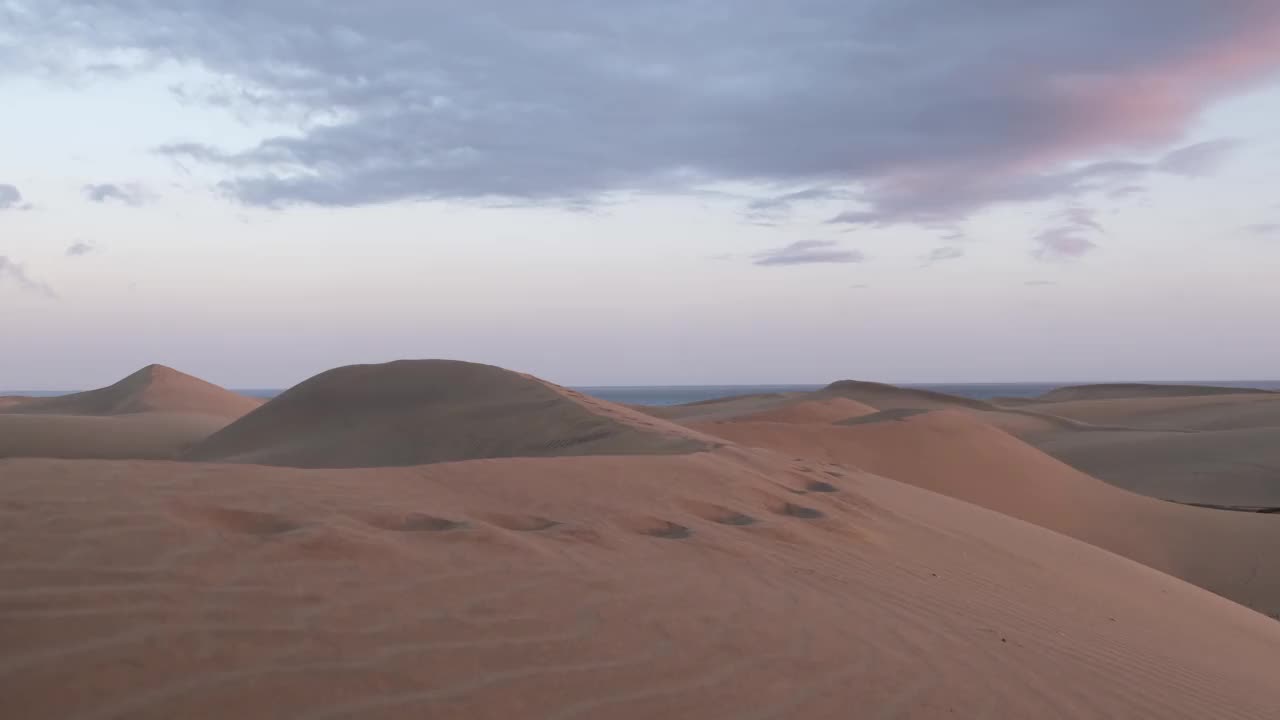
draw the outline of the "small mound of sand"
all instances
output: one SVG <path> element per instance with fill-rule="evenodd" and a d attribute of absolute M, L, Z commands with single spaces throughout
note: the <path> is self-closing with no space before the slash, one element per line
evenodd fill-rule
<path fill-rule="evenodd" d="M 696 433 L 635 411 L 573 392 L 525 375 L 486 365 L 446 360 L 407 360 L 377 365 L 355 365 L 330 370 L 297 385 L 193 448 L 185 459 L 315 468 L 402 466 L 486 458 L 616 454 L 672 454 L 704 450 L 709 444 Z"/>
<path fill-rule="evenodd" d="M 1058 388 L 1040 396 L 1038 400 L 1048 402 L 1075 400 L 1164 397 L 1184 397 L 1208 395 L 1247 394 L 1263 393 L 1277 394 L 1267 390 L 1248 388 L 1195 385 L 1181 385 L 1138 383 L 1112 383 L 1069 386 Z"/>
<path fill-rule="evenodd" d="M 734 419 L 744 421 L 792 423 L 797 424 L 827 424 L 878 413 L 876 409 L 858 401 L 842 397 L 834 398 L 818 399 L 795 402 L 771 409 L 742 416 Z"/>
<path fill-rule="evenodd" d="M 842 380 L 830 384 L 818 393 L 824 395 L 833 395 L 855 400 L 879 410 L 888 410 L 904 408 L 930 409 L 963 408 L 975 410 L 991 410 L 995 407 L 983 401 L 932 391 L 906 388 L 880 383 L 850 380 Z"/>
<path fill-rule="evenodd" d="M 188 413 L 227 418 L 237 418 L 259 406 L 262 401 L 237 394 L 218 386 L 161 365 L 150 365 L 107 387 L 63 396 L 32 398 L 9 404 L 0 404 L 0 412 L 16 413 L 93 416 L 110 416 L 154 412 Z"/>

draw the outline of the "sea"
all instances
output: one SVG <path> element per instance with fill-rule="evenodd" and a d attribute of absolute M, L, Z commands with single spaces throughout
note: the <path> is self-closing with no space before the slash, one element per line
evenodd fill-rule
<path fill-rule="evenodd" d="M 666 385 L 644 386 L 579 386 L 572 389 L 612 402 L 638 405 L 661 406 L 682 404 L 740 395 L 774 393 L 818 390 L 825 386 L 820 384 L 760 385 Z M 1018 383 L 915 383 L 897 384 L 902 387 L 934 391 L 977 399 L 989 399 L 995 397 L 1034 397 L 1065 385 L 1086 384 L 1077 382 L 1022 382 Z M 1226 387 L 1253 388 L 1280 391 L 1280 380 L 1258 381 L 1191 380 L 1185 381 L 1152 381 L 1158 384 L 1177 385 L 1193 384 Z M 268 399 L 281 393 L 284 389 L 232 389 L 242 394 Z M 0 395 L 57 396 L 75 391 L 0 391 Z"/>

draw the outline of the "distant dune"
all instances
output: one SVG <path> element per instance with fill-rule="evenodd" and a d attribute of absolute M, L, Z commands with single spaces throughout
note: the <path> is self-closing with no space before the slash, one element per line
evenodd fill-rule
<path fill-rule="evenodd" d="M 730 422 L 695 425 L 700 430 L 748 446 L 774 449 L 792 456 L 856 467 L 988 508 L 1083 540 L 1181 578 L 1269 614 L 1280 614 L 1280 556 L 1271 549 L 1280 546 L 1280 523 L 1271 517 L 1189 507 L 1133 494 L 1084 474 L 963 411 L 896 410 L 856 419 L 845 425 L 791 426 L 773 423 Z"/>
<path fill-rule="evenodd" d="M 818 393 L 824 395 L 834 395 L 852 399 L 880 410 L 889 410 L 901 408 L 923 408 L 930 409 L 953 408 L 964 408 L 976 410 L 990 410 L 994 407 L 989 403 L 979 400 L 927 390 L 906 388 L 880 383 L 850 380 L 841 380 L 831 383 Z"/>
<path fill-rule="evenodd" d="M 1271 391 L 1247 388 L 1194 385 L 1137 383 L 1107 383 L 1070 386 L 1058 388 L 1042 395 L 1036 399 L 1046 402 L 1056 402 L 1074 400 L 1092 400 L 1130 398 L 1172 397 L 1189 397 L 1207 395 L 1220 395 L 1266 393 Z"/>
<path fill-rule="evenodd" d="M 1079 400 L 1037 404 L 1034 410 L 1093 424 L 1118 425 L 1144 429 L 1193 431 L 1238 429 L 1265 426 L 1280 427 L 1280 393 L 1255 393 L 1177 397 L 1125 398 L 1105 400 Z"/>
<path fill-rule="evenodd" d="M 60 396 L 31 398 L 0 410 L 13 413 L 106 416 L 153 412 L 186 413 L 228 418 L 237 418 L 261 405 L 260 400 L 243 396 L 186 374 L 161 365 L 150 365 L 105 388 Z"/>
<path fill-rule="evenodd" d="M 1250 507 L 1280 507 L 1280 427 L 1261 427 L 1195 433 L 1150 431 L 1061 434 L 1043 439 L 1036 445 L 1053 456 L 1091 475 L 1132 491 L 1181 502 Z"/>
<path fill-rule="evenodd" d="M 327 371 L 291 388 L 193 448 L 184 457 L 191 460 L 322 468 L 402 466 L 485 458 L 609 454 L 685 453 L 707 448 L 705 441 L 682 427 L 513 372 L 486 365 L 444 360 L 407 360 L 378 365 L 355 365 Z"/>
<path fill-rule="evenodd" d="M 0 457 L 33 457 L 86 459 L 171 459 L 262 403 L 164 366 L 151 365 L 108 387 L 64 396 L 0 399 Z"/>
<path fill-rule="evenodd" d="M 746 421 L 794 423 L 811 423 L 836 422 L 858 417 L 874 414 L 877 410 L 863 403 L 845 397 L 835 397 L 799 401 L 762 411 L 739 416 L 735 419 Z"/>

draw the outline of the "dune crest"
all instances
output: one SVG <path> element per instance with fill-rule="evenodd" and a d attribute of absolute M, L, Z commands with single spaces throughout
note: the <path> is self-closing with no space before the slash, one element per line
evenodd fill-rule
<path fill-rule="evenodd" d="M 839 380 L 828 385 L 817 393 L 823 395 L 834 395 L 855 400 L 880 410 L 891 410 L 903 408 L 923 409 L 964 408 L 975 410 L 991 410 L 995 407 L 989 403 L 969 398 L 934 391 L 899 387 L 894 385 L 874 382 L 851 380 Z"/>
<path fill-rule="evenodd" d="M 347 366 L 324 372 L 295 386 L 191 449 L 184 457 L 190 460 L 245 463 L 306 468 L 337 468 L 403 466 L 487 458 L 614 454 L 678 454 L 706 449 L 709 440 L 685 428 L 524 375 L 488 365 L 448 360 L 403 360 L 383 364 Z"/>
<path fill-rule="evenodd" d="M 162 365 L 150 365 L 105 388 L 59 396 L 0 398 L 0 457 L 32 457 L 77 459 L 169 459 L 262 404 L 260 400 L 244 396 Z"/>
<path fill-rule="evenodd" d="M 188 413 L 227 418 L 237 418 L 260 405 L 260 400 L 237 394 L 221 387 L 165 366 L 153 364 L 143 368 L 115 383 L 103 388 L 60 396 L 32 398 L 4 407 L 0 406 L 0 412 L 39 414 L 94 416 L 110 416 L 154 412 Z"/>
<path fill-rule="evenodd" d="M 1077 400 L 1095 400 L 1164 397 L 1189 397 L 1210 395 L 1257 394 L 1280 394 L 1263 389 L 1219 386 L 1145 383 L 1102 383 L 1060 387 L 1043 394 L 1036 399 L 1043 402 L 1053 402 Z"/>

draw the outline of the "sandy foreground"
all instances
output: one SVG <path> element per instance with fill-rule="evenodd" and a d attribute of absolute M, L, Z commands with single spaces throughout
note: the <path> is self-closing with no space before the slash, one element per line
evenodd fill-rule
<path fill-rule="evenodd" d="M 1223 596 L 1232 591 L 1257 607 L 1272 601 L 1276 569 L 1259 563 L 1254 581 L 1235 583 L 1236 563 L 1194 585 L 1187 577 L 1255 541 L 1271 543 L 1275 516 L 1187 507 L 1128 493 L 1074 470 L 979 417 L 982 408 L 896 410 L 842 395 L 734 402 L 739 410 L 683 424 L 587 398 L 508 373 L 526 428 L 487 422 L 509 414 L 499 396 L 485 399 L 470 459 L 401 466 L 312 469 L 282 466 L 319 457 L 359 458 L 367 437 L 337 432 L 345 416 L 358 426 L 376 422 L 401 440 L 380 447 L 397 459 L 459 417 L 434 410 L 431 365 L 394 367 L 414 404 L 325 405 L 323 397 L 353 391 L 351 380 L 303 393 L 314 426 L 295 434 L 260 419 L 297 413 L 287 398 L 226 420 L 227 428 L 174 450 L 176 456 L 225 451 L 233 461 L 0 458 L 0 716 L 19 718 L 1273 718 L 1280 703 L 1280 623 Z M 1131 513 L 1105 510 L 1118 497 L 1171 510 L 1133 531 L 1132 547 L 1152 552 L 1144 564 L 1098 544 L 1126 539 L 1118 526 Z M 992 499 L 1034 476 L 1061 516 L 1094 515 L 1060 528 L 1029 493 L 1003 508 Z M 249 421 L 272 432 L 266 444 L 234 428 Z M 279 461 L 275 467 L 234 459 L 247 451 Z M 447 383 L 466 397 L 470 368 Z M 996 472 L 1003 461 L 1023 475 Z M 1179 532 L 1201 537 L 1193 549 Z"/>

